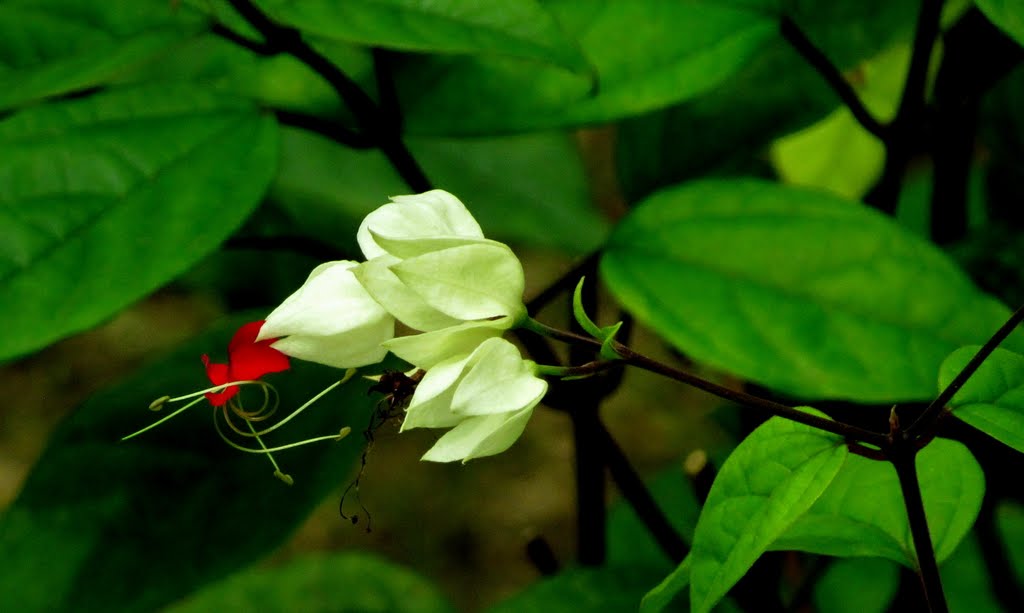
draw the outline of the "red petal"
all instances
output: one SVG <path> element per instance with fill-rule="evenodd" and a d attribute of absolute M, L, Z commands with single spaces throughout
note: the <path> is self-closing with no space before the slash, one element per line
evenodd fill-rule
<path fill-rule="evenodd" d="M 230 367 L 230 374 L 233 380 L 255 380 L 267 374 L 286 370 L 290 368 L 290 363 L 288 357 L 279 351 L 269 346 L 276 338 L 239 348 L 231 354 Z"/>
<path fill-rule="evenodd" d="M 221 385 L 230 381 L 228 364 L 214 363 L 210 363 L 209 357 L 204 354 L 202 360 L 207 372 L 207 376 L 214 385 Z M 234 386 L 225 389 L 220 392 L 214 392 L 206 393 L 205 396 L 215 408 L 224 405 L 231 397 L 238 393 L 238 387 Z"/>
<path fill-rule="evenodd" d="M 289 357 L 269 346 L 278 339 L 267 339 L 257 342 L 255 340 L 264 322 L 263 320 L 249 323 L 241 327 L 232 340 L 229 346 L 229 352 L 230 374 L 233 380 L 255 380 L 269 373 L 279 372 L 290 369 Z"/>
<path fill-rule="evenodd" d="M 233 337 L 228 346 L 229 355 L 232 354 L 241 347 L 254 344 L 259 333 L 265 321 L 261 320 L 248 323 L 240 327 Z"/>

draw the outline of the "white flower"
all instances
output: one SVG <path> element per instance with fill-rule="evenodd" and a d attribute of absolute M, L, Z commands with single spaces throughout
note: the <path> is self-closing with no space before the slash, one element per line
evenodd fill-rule
<path fill-rule="evenodd" d="M 259 333 L 258 340 L 281 337 L 271 347 L 289 356 L 340 368 L 351 368 L 380 362 L 388 351 L 382 344 L 394 337 L 394 318 L 372 298 L 352 273 L 357 263 L 350 260 L 324 263 L 313 270 L 304 284 L 269 315 Z"/>
<path fill-rule="evenodd" d="M 367 216 L 359 228 L 357 239 L 368 261 L 354 271 L 365 288 L 384 308 L 409 327 L 422 331 L 459 330 L 480 328 L 486 331 L 466 332 L 467 336 L 496 336 L 527 315 L 522 300 L 524 277 L 522 266 L 513 252 L 504 244 L 484 238 L 477 222 L 458 199 L 441 189 L 420 194 L 396 197 Z M 429 342 L 448 342 L 446 333 L 437 335 Z M 452 351 L 466 346 L 465 341 L 453 342 Z"/>
<path fill-rule="evenodd" d="M 441 362 L 429 369 L 418 385 L 408 408 L 402 430 L 420 427 L 451 428 L 421 459 L 430 461 L 445 462 L 470 459 L 497 454 L 509 448 L 522 433 L 535 407 L 547 391 L 547 382 L 535 376 L 534 363 L 523 359 L 515 346 L 500 338 L 491 338 L 482 342 L 468 355 L 457 356 Z"/>

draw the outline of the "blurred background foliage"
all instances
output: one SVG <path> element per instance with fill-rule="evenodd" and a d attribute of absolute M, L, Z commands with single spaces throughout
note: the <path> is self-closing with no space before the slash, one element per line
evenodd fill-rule
<path fill-rule="evenodd" d="M 355 498 L 344 502 L 361 520 L 355 526 L 338 517 L 340 494 L 355 478 L 365 441 L 359 434 L 377 400 L 354 383 L 329 397 L 296 430 L 316 436 L 350 424 L 357 433 L 339 444 L 281 454 L 296 486 L 282 486 L 262 459 L 235 453 L 220 443 L 199 410 L 126 444 L 117 439 L 147 424 L 151 399 L 204 387 L 199 354 L 220 356 L 234 328 L 279 304 L 321 260 L 359 257 L 353 236 L 361 218 L 391 196 L 425 189 L 400 152 L 407 149 L 430 183 L 459 195 L 490 237 L 513 245 L 525 263 L 529 299 L 587 255 L 604 248 L 601 277 L 640 323 L 631 344 L 727 385 L 809 400 L 838 414 L 881 424 L 892 401 L 929 401 L 942 359 L 959 346 L 982 342 L 1024 298 L 1021 198 L 1024 193 L 1024 8 L 1013 2 L 942 2 L 940 33 L 926 78 L 929 93 L 890 207 L 879 194 L 894 152 L 855 117 L 783 24 L 794 27 L 832 63 L 872 115 L 885 123 L 899 116 L 922 3 L 909 0 L 550 1 L 274 0 L 1 0 L 0 5 L 0 342 L 0 389 L 7 391 L 0 431 L 0 548 L 8 567 L 0 577 L 0 610 L 171 610 L 450 611 L 631 610 L 673 567 L 630 509 L 610 496 L 605 565 L 575 568 L 572 429 L 564 412 L 538 411 L 522 440 L 504 455 L 458 467 L 417 462 L 436 435 L 416 431 L 398 438 L 393 423 L 378 432 Z M 632 370 L 603 405 L 602 417 L 687 542 L 713 471 L 759 421 L 692 390 Z M 1014 607 L 1024 571 L 1024 513 L 1015 479 L 1022 461 L 975 431 L 958 432 L 986 473 L 977 525 L 941 566 L 950 606 L 961 611 Z M 883 611 L 917 603 L 916 578 L 891 560 L 771 552 L 738 590 L 772 586 L 776 597 L 826 610 Z M 331 381 L 332 373 L 308 365 L 275 380 L 286 406 L 296 406 Z M 544 579 L 526 551 L 539 536 L 569 569 Z M 840 281 L 814 282 L 821 265 L 872 262 Z M 255 6 L 277 24 L 274 41 L 238 11 Z M 539 312 L 540 320 L 568 326 L 569 308 L 562 297 Z M 296 53 L 297 44 L 341 70 L 334 78 Z M 602 319 L 618 317 L 613 301 L 602 295 Z M 898 226 L 854 200 L 894 213 Z M 722 607 L 751 607 L 739 597 Z"/>

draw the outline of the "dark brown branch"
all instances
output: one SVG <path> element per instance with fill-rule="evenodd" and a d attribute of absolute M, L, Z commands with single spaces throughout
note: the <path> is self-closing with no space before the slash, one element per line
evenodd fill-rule
<path fill-rule="evenodd" d="M 923 142 L 926 131 L 926 89 L 929 65 L 939 29 L 943 0 L 923 0 L 918 17 L 909 68 L 897 112 L 887 131 L 885 164 L 882 175 L 865 197 L 864 202 L 890 215 L 895 213 L 906 170 L 913 156 L 925 147 Z"/>
<path fill-rule="evenodd" d="M 219 23 L 214 23 L 210 29 L 211 33 L 246 49 L 258 55 L 265 56 L 272 56 L 281 53 L 260 41 L 255 41 L 239 34 L 224 25 Z"/>
<path fill-rule="evenodd" d="M 657 544 L 671 561 L 677 564 L 683 560 L 689 551 L 688 546 L 659 507 L 640 477 L 635 471 L 621 449 L 602 423 L 598 421 L 600 438 L 599 443 L 605 450 L 605 456 L 610 473 L 624 498 L 647 528 Z"/>
<path fill-rule="evenodd" d="M 854 441 L 867 443 L 880 447 L 884 446 L 888 439 L 885 435 L 848 424 L 813 415 L 783 404 L 722 386 L 682 370 L 675 368 L 644 355 L 620 343 L 614 343 L 614 348 L 624 363 L 658 374 L 702 390 L 738 405 L 764 411 L 777 416 L 835 434 Z M 534 320 L 529 326 L 537 332 L 568 343 L 587 344 L 599 347 L 600 342 L 592 338 L 549 327 Z"/>
<path fill-rule="evenodd" d="M 929 610 L 935 613 L 946 613 L 948 609 L 935 556 L 920 488 L 915 462 L 916 450 L 910 445 L 897 443 L 888 450 L 889 457 L 897 473 L 908 515 L 909 524 L 918 562 L 918 572 Z"/>
<path fill-rule="evenodd" d="M 1011 316 L 981 348 L 964 367 L 960 372 L 932 402 L 912 425 L 906 429 L 904 436 L 909 439 L 927 436 L 934 433 L 935 426 L 945 407 L 953 397 L 991 354 L 1001 342 L 1007 338 L 1024 319 L 1024 304 L 1011 315 Z"/>
<path fill-rule="evenodd" d="M 299 30 L 277 24 L 260 11 L 250 0 L 228 0 L 232 7 L 254 28 L 263 36 L 269 49 L 291 55 L 321 76 L 347 105 L 361 128 L 361 132 L 374 142 L 412 190 L 419 192 L 431 190 L 432 185 L 402 140 L 397 129 L 399 119 L 385 116 L 374 101 L 364 92 L 359 84 L 353 80 L 328 59 L 305 42 Z"/>
<path fill-rule="evenodd" d="M 852 87 L 837 68 L 821 50 L 817 48 L 791 18 L 783 16 L 780 25 L 781 35 L 821 76 L 845 105 L 863 128 L 884 142 L 888 139 L 888 128 L 871 114 Z"/>
<path fill-rule="evenodd" d="M 344 146 L 355 149 L 368 149 L 376 146 L 374 141 L 359 133 L 351 130 L 336 122 L 316 116 L 285 110 L 275 110 L 275 115 L 281 124 L 299 128 L 316 133 Z"/>

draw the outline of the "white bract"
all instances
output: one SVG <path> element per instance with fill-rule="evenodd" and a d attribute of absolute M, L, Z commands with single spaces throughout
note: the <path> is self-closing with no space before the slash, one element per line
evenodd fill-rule
<path fill-rule="evenodd" d="M 500 335 L 501 331 L 510 328 L 526 315 L 522 299 L 525 281 L 522 266 L 513 252 L 502 243 L 484 238 L 479 226 L 461 201 L 445 191 L 435 190 L 423 194 L 396 197 L 367 216 L 359 228 L 357 240 L 368 261 L 353 271 L 369 293 L 401 322 L 416 330 L 438 333 L 428 338 L 388 346 L 403 358 L 403 350 L 417 356 L 427 350 L 423 345 L 448 347 L 442 351 L 433 350 L 439 358 L 449 356 L 478 344 L 484 338 Z"/>
<path fill-rule="evenodd" d="M 523 359 L 515 346 L 500 338 L 489 338 L 478 345 L 470 354 L 453 357 L 432 366 L 419 383 L 408 408 L 402 430 L 420 427 L 451 428 L 421 459 L 430 461 L 447 462 L 482 457 L 499 453 L 509 448 L 522 433 L 535 407 L 547 391 L 547 382 L 535 376 L 534 363 Z"/>
<path fill-rule="evenodd" d="M 351 260 L 324 263 L 313 270 L 304 284 L 268 316 L 260 331 L 258 339 L 279 338 L 271 347 L 289 356 L 338 368 L 349 368 L 378 363 L 385 357 L 387 350 L 382 344 L 394 337 L 394 318 L 370 296 L 352 273 L 357 264 Z"/>

